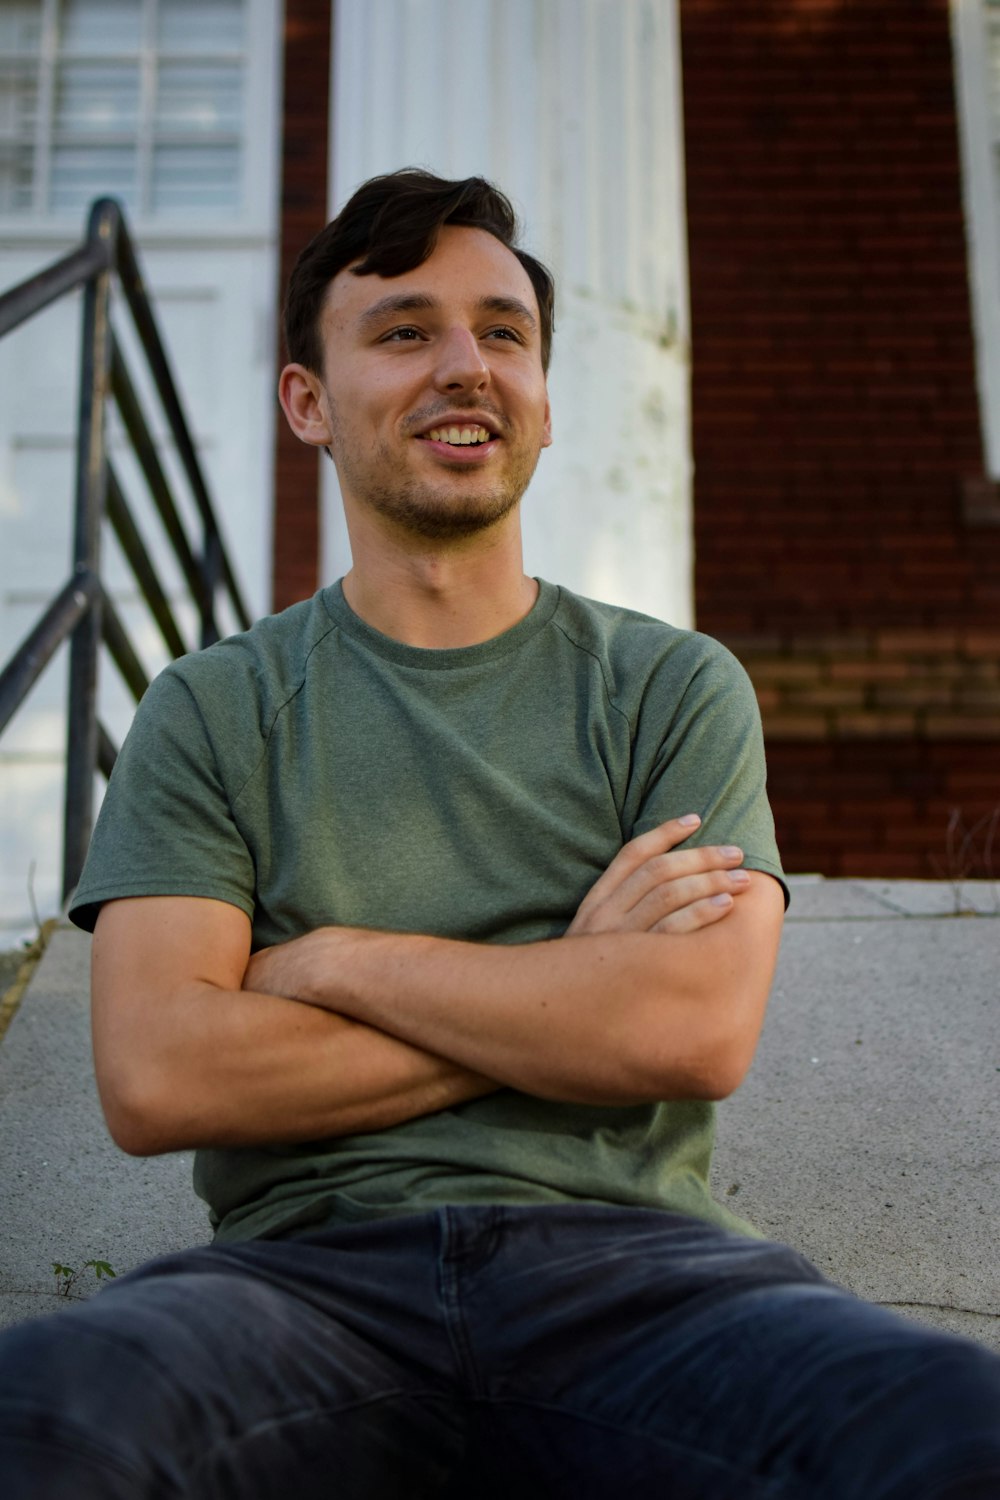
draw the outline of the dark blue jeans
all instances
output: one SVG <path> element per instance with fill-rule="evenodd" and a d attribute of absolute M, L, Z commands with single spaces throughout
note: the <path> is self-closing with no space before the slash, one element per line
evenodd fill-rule
<path fill-rule="evenodd" d="M 658 1212 L 557 1206 L 545 1208 L 454 1208 L 286 1240 L 203 1248 L 157 1260 L 66 1313 L 8 1330 L 0 1339 L 0 1490 L 5 1500 L 168 1500 L 378 1500 L 507 1496 L 578 1500 L 653 1496 L 679 1500 L 918 1500 L 1000 1496 L 1000 1360 L 974 1344 L 921 1328 L 847 1295 L 786 1247 L 731 1236 L 698 1222 Z"/>

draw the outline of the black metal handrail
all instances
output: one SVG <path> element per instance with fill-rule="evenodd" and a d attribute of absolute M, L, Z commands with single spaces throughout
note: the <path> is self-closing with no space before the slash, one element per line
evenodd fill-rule
<path fill-rule="evenodd" d="M 72 573 L 0 673 L 0 729 L 2 733 L 61 644 L 69 639 L 70 656 L 63 856 L 63 899 L 78 883 L 92 827 L 95 769 L 109 776 L 117 751 L 97 713 L 98 655 L 102 641 L 137 702 L 148 685 L 147 675 L 101 579 L 102 522 L 107 517 L 171 656 L 181 655 L 188 649 L 109 458 L 106 435 L 108 401 L 115 404 L 199 616 L 202 647 L 218 640 L 217 599 L 226 598 L 238 624 L 246 629 L 251 621 L 225 548 L 120 204 L 106 197 L 91 205 L 85 241 L 71 252 L 0 297 L 0 338 L 75 289 L 84 288 Z M 191 545 L 110 319 L 111 277 L 116 275 L 202 526 L 199 550 Z"/>

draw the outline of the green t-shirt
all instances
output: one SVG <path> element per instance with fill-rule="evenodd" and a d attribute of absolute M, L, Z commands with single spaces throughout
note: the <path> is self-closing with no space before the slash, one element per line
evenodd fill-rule
<path fill-rule="evenodd" d="M 252 918 L 254 948 L 282 942 L 324 924 L 345 924 L 509 945 L 557 937 L 623 842 L 671 817 L 695 810 L 704 820 L 690 843 L 737 842 L 749 867 L 781 877 L 768 802 L 759 718 L 752 686 L 736 660 L 714 640 L 541 583 L 536 607 L 510 631 L 470 648 L 431 650 L 403 645 L 371 629 L 351 611 L 338 584 L 235 637 L 171 664 L 146 693 L 116 765 L 70 916 L 91 929 L 102 902 L 131 895 L 182 895 L 230 901 Z M 744 1229 L 707 1191 L 714 1107 L 701 1101 L 607 1107 L 552 1102 L 509 1089 L 386 1130 L 296 1145 L 198 1151 L 194 1176 L 220 1240 L 268 1236 L 452 1203 L 589 1201 L 662 1207 Z"/>

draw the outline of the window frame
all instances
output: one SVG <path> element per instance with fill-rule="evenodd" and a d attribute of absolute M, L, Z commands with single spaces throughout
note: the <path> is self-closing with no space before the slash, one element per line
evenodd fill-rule
<path fill-rule="evenodd" d="M 273 239 L 277 208 L 274 188 L 279 138 L 277 115 L 280 105 L 282 0 L 245 0 L 246 22 L 240 137 L 242 148 L 243 208 L 229 216 L 216 218 L 200 212 L 171 219 L 127 208 L 130 227 L 145 243 L 253 241 Z M 9 247 L 27 240 L 36 243 L 65 243 L 79 235 L 83 211 L 36 211 L 0 214 L 0 232 Z M 52 151 L 54 67 L 40 69 L 38 107 L 41 123 L 35 137 L 35 176 L 42 183 L 38 196 L 43 200 L 48 196 Z M 43 45 L 53 54 L 57 0 L 42 0 Z M 149 121 L 141 121 L 133 138 L 141 160 L 143 150 L 152 155 Z M 206 59 L 208 54 L 192 53 L 184 60 L 196 63 Z M 141 0 L 146 12 L 152 11 L 151 0 Z M 159 53 L 149 52 L 145 60 L 158 58 Z"/>

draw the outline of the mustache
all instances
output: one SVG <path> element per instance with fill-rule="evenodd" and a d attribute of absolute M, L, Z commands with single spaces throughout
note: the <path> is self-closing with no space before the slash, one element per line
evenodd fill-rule
<path fill-rule="evenodd" d="M 503 415 L 491 402 L 481 400 L 473 402 L 452 401 L 429 404 L 413 412 L 407 420 L 405 425 L 407 431 L 418 431 L 430 426 L 434 426 L 443 415 L 452 416 L 465 410 L 487 417 L 501 436 L 505 435 L 509 428 L 509 423 Z"/>

